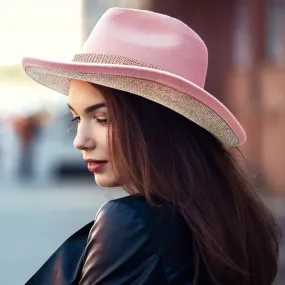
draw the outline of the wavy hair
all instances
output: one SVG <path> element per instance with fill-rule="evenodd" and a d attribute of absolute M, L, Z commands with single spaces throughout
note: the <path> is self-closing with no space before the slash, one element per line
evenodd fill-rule
<path fill-rule="evenodd" d="M 97 86 L 103 92 L 108 110 L 108 119 L 110 123 L 109 142 L 111 159 L 114 164 L 117 176 L 127 192 L 133 195 L 144 195 L 150 204 L 155 204 L 160 200 L 165 201 L 169 206 L 183 217 L 192 233 L 194 249 L 196 253 L 194 257 L 196 265 L 194 283 L 196 285 L 200 272 L 199 264 L 204 264 L 212 284 L 229 285 L 268 285 L 272 283 L 277 273 L 280 234 L 280 230 L 272 216 L 252 187 L 235 158 L 236 149 L 227 149 L 209 132 L 184 117 L 169 109 L 139 96 L 108 88 Z"/>

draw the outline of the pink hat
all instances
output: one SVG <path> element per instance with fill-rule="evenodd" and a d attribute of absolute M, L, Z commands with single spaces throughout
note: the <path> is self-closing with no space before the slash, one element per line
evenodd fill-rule
<path fill-rule="evenodd" d="M 207 70 L 208 59 L 207 48 L 199 36 L 189 27 L 177 19 L 164 15 L 148 11 L 131 9 L 111 8 L 103 14 L 79 53 L 74 56 L 73 60 L 66 62 L 51 61 L 33 58 L 23 58 L 23 65 L 28 76 L 39 83 L 58 92 L 68 95 L 70 79 L 82 80 L 135 94 L 153 101 L 173 110 L 199 125 L 210 132 L 226 146 L 231 147 L 243 144 L 246 139 L 244 130 L 230 111 L 220 102 L 204 90 L 204 86 Z"/>

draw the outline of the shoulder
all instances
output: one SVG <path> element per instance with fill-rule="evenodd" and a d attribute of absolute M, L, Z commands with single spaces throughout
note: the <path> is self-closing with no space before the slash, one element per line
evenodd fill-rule
<path fill-rule="evenodd" d="M 141 229 L 151 235 L 159 235 L 163 232 L 167 233 L 170 230 L 175 231 L 179 235 L 184 236 L 189 231 L 188 228 L 180 215 L 171 210 L 164 202 L 156 206 L 153 206 L 148 203 L 146 198 L 142 196 L 128 196 L 123 198 L 112 200 L 104 204 L 97 213 L 93 227 L 99 230 L 99 229 L 109 234 L 115 234 L 123 231 L 132 232 L 132 234 L 139 234 L 136 230 Z"/>
<path fill-rule="evenodd" d="M 154 253 L 149 233 L 144 221 L 134 208 L 131 206 L 133 197 L 127 198 L 123 198 L 109 201 L 102 206 L 98 212 L 94 223 L 90 231 L 86 251 L 86 264 L 91 263 L 94 265 L 94 260 L 97 260 L 96 265 L 100 264 L 104 267 L 120 260 L 123 263 L 124 256 L 128 256 L 129 260 L 136 259 L 143 260 Z"/>
<path fill-rule="evenodd" d="M 99 210 L 96 216 L 95 220 L 95 224 L 108 222 L 108 224 L 111 223 L 114 227 L 118 223 L 122 225 L 129 222 L 141 221 L 139 222 L 149 225 L 149 221 L 152 220 L 156 216 L 160 219 L 166 216 L 172 216 L 172 218 L 175 216 L 166 206 L 162 204 L 155 206 L 150 205 L 145 197 L 141 196 L 129 196 L 118 199 L 109 201 L 102 206 Z"/>
<path fill-rule="evenodd" d="M 82 272 L 82 279 L 80 284 L 133 284 L 135 280 L 141 280 L 141 283 L 135 282 L 138 284 L 162 284 L 162 282 L 151 281 L 157 274 L 155 273 L 159 263 L 159 257 L 144 219 L 139 213 L 138 208 L 143 207 L 147 208 L 148 204 L 144 200 L 137 197 L 128 196 L 128 197 L 110 201 L 104 204 L 99 210 L 89 235 L 89 239 L 84 254 L 84 266 Z M 161 268 L 159 278 L 165 278 Z M 150 270 L 153 272 L 149 275 Z"/>
<path fill-rule="evenodd" d="M 106 221 L 114 223 L 121 220 L 121 219 L 125 219 L 128 218 L 128 221 L 129 220 L 138 214 L 138 210 L 137 208 L 138 204 L 143 205 L 144 203 L 145 207 L 147 203 L 143 197 L 140 197 L 129 196 L 114 200 L 111 200 L 102 205 L 97 214 L 95 218 L 95 223 L 102 222 Z"/>
<path fill-rule="evenodd" d="M 105 236 L 110 238 L 112 236 L 116 236 L 118 241 L 124 234 L 124 239 L 129 235 L 138 235 L 143 233 L 145 226 L 145 221 L 141 216 L 138 210 L 137 204 L 147 204 L 142 199 L 138 197 L 130 196 L 114 200 L 111 200 L 104 204 L 99 210 L 97 214 L 92 228 L 90 234 L 89 239 L 95 236 L 100 236 L 100 239 L 104 239 Z"/>

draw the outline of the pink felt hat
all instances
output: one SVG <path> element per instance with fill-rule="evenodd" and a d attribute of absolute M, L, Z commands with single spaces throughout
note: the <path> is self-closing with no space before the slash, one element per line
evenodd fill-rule
<path fill-rule="evenodd" d="M 37 82 L 49 88 L 64 94 L 68 95 L 70 79 L 82 80 L 139 95 L 171 109 L 199 125 L 211 133 L 227 147 L 233 147 L 243 144 L 246 139 L 244 130 L 230 111 L 220 102 L 203 89 L 207 71 L 208 57 L 207 48 L 199 36 L 190 28 L 179 20 L 165 15 L 143 10 L 116 8 L 111 8 L 105 12 L 94 28 L 91 34 L 78 54 L 69 62 L 52 61 L 33 58 L 23 58 L 23 65 L 27 75 Z"/>

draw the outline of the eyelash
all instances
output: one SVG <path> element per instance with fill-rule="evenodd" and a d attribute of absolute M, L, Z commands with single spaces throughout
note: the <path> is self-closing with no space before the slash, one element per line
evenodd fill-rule
<path fill-rule="evenodd" d="M 102 125 L 106 125 L 107 123 L 107 119 L 103 119 L 103 120 L 93 117 L 97 120 L 95 121 Z M 80 122 L 80 117 L 75 117 L 71 120 L 72 124 L 74 122 L 78 122 L 76 123 Z"/>

